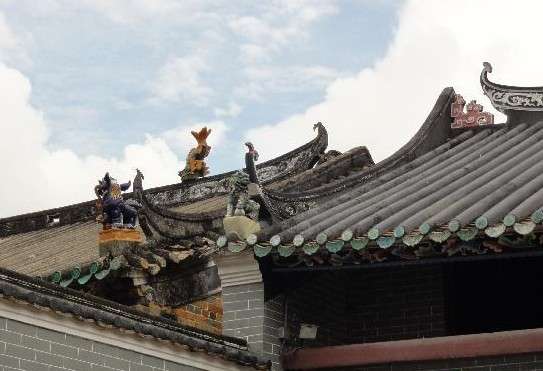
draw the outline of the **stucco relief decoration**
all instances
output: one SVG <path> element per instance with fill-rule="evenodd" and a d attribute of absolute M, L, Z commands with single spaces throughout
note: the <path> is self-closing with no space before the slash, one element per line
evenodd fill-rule
<path fill-rule="evenodd" d="M 481 73 L 480 81 L 484 94 L 490 99 L 493 106 L 499 111 L 503 113 L 508 110 L 539 111 L 543 111 L 543 87 L 526 87 L 508 86 L 494 83 L 488 80 L 488 73 L 491 73 L 493 69 L 490 63 L 484 61 L 483 65 L 484 67 Z"/>
<path fill-rule="evenodd" d="M 477 104 L 475 100 L 470 101 L 467 105 L 462 95 L 457 94 L 455 97 L 455 101 L 451 104 L 451 116 L 454 120 L 450 127 L 454 129 L 478 127 L 479 126 L 492 125 L 494 122 L 494 117 L 491 113 L 483 112 L 483 105 Z M 464 112 L 464 107 L 466 108 L 466 112 Z"/>

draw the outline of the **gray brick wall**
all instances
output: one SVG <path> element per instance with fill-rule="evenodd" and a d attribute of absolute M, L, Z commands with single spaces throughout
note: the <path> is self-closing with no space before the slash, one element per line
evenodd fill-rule
<path fill-rule="evenodd" d="M 62 370 L 85 371 L 192 371 L 199 369 L 190 366 L 182 365 L 143 354 L 71 335 L 46 329 L 0 317 L 0 371 L 12 371 L 16 370 L 33 371 L 58 371 Z"/>
<path fill-rule="evenodd" d="M 282 326 L 283 317 L 282 312 L 282 299 L 278 298 L 264 303 L 264 287 L 262 283 L 254 283 L 235 286 L 223 287 L 222 295 L 223 301 L 223 334 L 245 339 L 248 343 L 251 351 L 262 355 L 272 361 L 274 370 L 280 370 L 279 358 L 280 354 L 280 341 L 277 337 L 277 328 Z"/>

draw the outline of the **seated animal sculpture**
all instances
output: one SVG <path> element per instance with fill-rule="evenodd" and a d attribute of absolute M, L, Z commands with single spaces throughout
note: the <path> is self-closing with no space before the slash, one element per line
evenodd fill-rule
<path fill-rule="evenodd" d="M 115 228 L 134 228 L 137 221 L 137 212 L 136 208 L 138 205 L 136 201 L 132 200 L 125 201 L 122 195 L 122 191 L 126 191 L 131 185 L 131 181 L 122 184 L 118 184 L 117 180 L 106 173 L 102 180 L 101 179 L 94 189 L 98 198 L 97 203 L 97 221 L 103 223 L 104 229 Z"/>
<path fill-rule="evenodd" d="M 197 147 L 190 150 L 187 156 L 185 168 L 177 174 L 181 177 L 181 181 L 203 177 L 209 173 L 209 169 L 203 159 L 209 155 L 211 148 L 207 143 L 207 138 L 211 132 L 211 130 L 204 126 L 199 132 L 191 131 L 191 133 L 197 142 Z"/>
<path fill-rule="evenodd" d="M 249 174 L 239 170 L 226 180 L 227 181 L 230 192 L 228 196 L 226 217 L 235 216 L 246 216 L 253 220 L 257 221 L 259 213 L 260 205 L 256 201 L 249 199 L 248 188 L 249 184 L 251 183 Z"/>

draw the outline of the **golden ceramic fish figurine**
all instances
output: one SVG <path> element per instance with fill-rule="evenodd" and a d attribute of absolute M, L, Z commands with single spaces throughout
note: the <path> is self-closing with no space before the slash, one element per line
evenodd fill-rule
<path fill-rule="evenodd" d="M 209 173 L 209 169 L 203 159 L 209 155 L 211 148 L 207 143 L 207 139 L 212 130 L 205 127 L 198 132 L 192 130 L 191 133 L 197 142 L 197 147 L 190 150 L 187 156 L 185 168 L 178 173 L 181 178 L 181 181 L 203 177 Z"/>

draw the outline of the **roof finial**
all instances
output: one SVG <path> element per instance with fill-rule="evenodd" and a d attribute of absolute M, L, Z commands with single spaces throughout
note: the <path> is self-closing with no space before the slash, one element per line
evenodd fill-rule
<path fill-rule="evenodd" d="M 197 147 L 191 149 L 187 156 L 185 168 L 178 173 L 181 178 L 181 181 L 203 177 L 209 173 L 209 169 L 203 159 L 209 155 L 211 148 L 207 143 L 207 138 L 211 132 L 211 129 L 207 129 L 207 127 L 203 127 L 199 132 L 191 131 L 192 136 L 197 140 Z"/>

